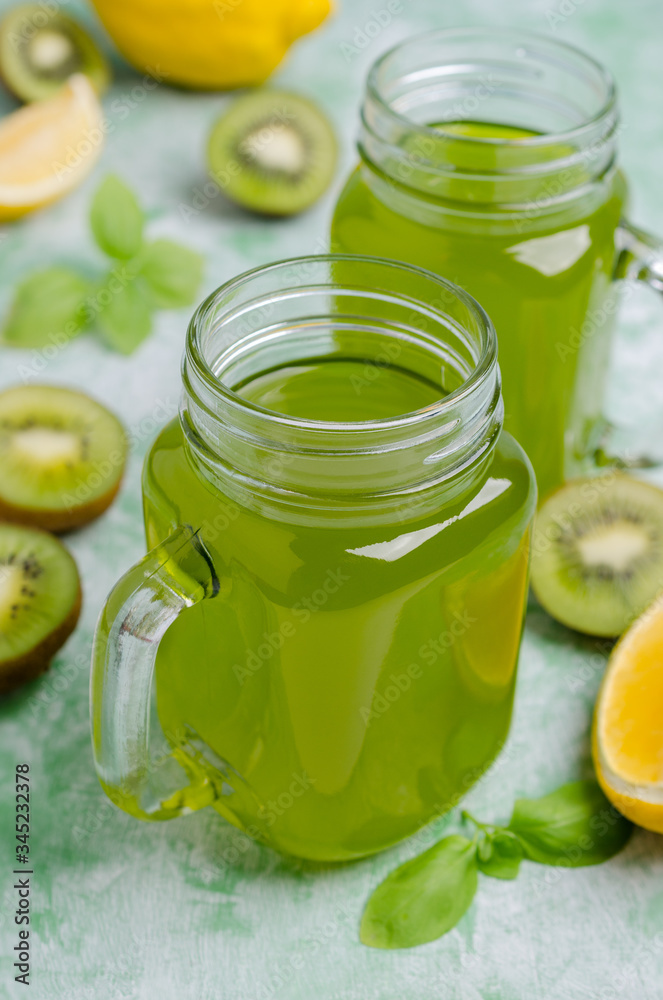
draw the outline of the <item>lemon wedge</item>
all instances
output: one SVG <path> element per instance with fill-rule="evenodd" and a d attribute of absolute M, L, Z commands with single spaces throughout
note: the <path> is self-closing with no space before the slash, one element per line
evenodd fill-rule
<path fill-rule="evenodd" d="M 593 736 L 593 755 L 598 779 L 606 795 L 619 811 L 640 826 L 663 833 L 663 594 L 632 625 L 612 652 L 596 705 Z"/>
<path fill-rule="evenodd" d="M 104 143 L 103 112 L 93 86 L 85 75 L 76 74 L 51 98 L 28 105 L 0 119 L 0 222 L 9 221 L 56 201 L 67 194 L 81 182 L 97 161 Z"/>

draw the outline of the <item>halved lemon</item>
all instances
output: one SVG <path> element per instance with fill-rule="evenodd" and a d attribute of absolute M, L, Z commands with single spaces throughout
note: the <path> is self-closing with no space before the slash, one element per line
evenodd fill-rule
<path fill-rule="evenodd" d="M 640 826 L 663 834 L 663 594 L 633 624 L 613 650 L 599 694 L 595 714 L 592 749 L 598 779 L 606 795 L 620 812 Z"/>
<path fill-rule="evenodd" d="M 94 89 L 86 76 L 77 73 L 51 98 L 28 105 L 0 119 L 0 222 L 9 221 L 58 200 L 79 184 L 96 163 L 104 143 L 103 112 Z"/>

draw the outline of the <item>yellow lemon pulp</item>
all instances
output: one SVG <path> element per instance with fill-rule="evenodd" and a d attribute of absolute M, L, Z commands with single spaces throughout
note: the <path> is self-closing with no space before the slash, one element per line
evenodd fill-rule
<path fill-rule="evenodd" d="M 290 44 L 319 25 L 329 13 L 331 0 L 92 0 L 105 27 L 124 56 L 137 68 L 161 82 L 203 89 L 224 89 L 262 83 L 282 60 Z"/>
<path fill-rule="evenodd" d="M 619 810 L 639 825 L 663 833 L 663 594 L 654 603 L 629 629 L 612 653 L 596 706 L 593 742 L 593 752 L 598 778 L 608 797 Z"/>
<path fill-rule="evenodd" d="M 0 120 L 0 221 L 7 221 L 59 199 L 78 185 L 94 166 L 103 146 L 102 110 L 92 84 L 83 74 L 76 74 L 54 97 L 28 105 Z"/>

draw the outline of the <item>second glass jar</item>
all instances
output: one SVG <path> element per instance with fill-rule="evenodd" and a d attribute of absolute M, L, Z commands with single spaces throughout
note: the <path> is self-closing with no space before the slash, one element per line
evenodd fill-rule
<path fill-rule="evenodd" d="M 497 329 L 505 402 L 505 426 L 524 447 L 534 466 L 541 496 L 567 478 L 592 471 L 610 448 L 609 423 L 604 417 L 603 400 L 616 307 L 616 278 L 643 279 L 659 291 L 663 285 L 663 255 L 657 242 L 622 220 L 627 188 L 615 162 L 619 127 L 614 84 L 608 72 L 587 55 L 556 40 L 523 32 L 494 29 L 448 29 L 408 40 L 379 59 L 369 75 L 362 115 L 359 149 L 361 161 L 338 199 L 332 227 L 332 248 L 339 252 L 374 253 L 431 269 L 471 292 L 487 310 Z"/>

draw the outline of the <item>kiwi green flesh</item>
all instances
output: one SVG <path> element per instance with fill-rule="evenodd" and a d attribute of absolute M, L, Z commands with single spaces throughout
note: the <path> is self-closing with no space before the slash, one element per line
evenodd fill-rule
<path fill-rule="evenodd" d="M 82 393 L 54 386 L 19 386 L 0 393 L 0 518 L 53 531 L 65 531 L 90 521 L 108 507 L 118 490 L 126 463 L 127 445 L 125 433 L 119 421 L 104 407 Z"/>
<path fill-rule="evenodd" d="M 540 603 L 557 621 L 586 634 L 607 637 L 619 636 L 663 589 L 663 490 L 615 472 L 599 478 L 571 481 L 550 496 L 543 504 L 537 518 L 533 540 L 532 587 Z"/>
<path fill-rule="evenodd" d="M 40 4 L 23 4 L 8 13 L 0 25 L 0 73 L 7 87 L 22 101 L 31 102 L 51 97 L 73 73 L 85 73 L 99 94 L 107 89 L 110 79 L 110 71 L 107 61 L 93 40 L 77 22 L 63 13 L 46 11 Z"/>
<path fill-rule="evenodd" d="M 47 668 L 52 658 L 74 629 L 80 613 L 81 593 L 79 576 L 74 560 L 57 538 L 42 531 L 0 523 L 0 694 L 36 677 Z"/>
<path fill-rule="evenodd" d="M 306 209 L 316 201 L 328 187 L 334 175 L 337 157 L 336 140 L 331 126 L 321 111 L 312 102 L 292 94 L 266 89 L 257 91 L 235 101 L 229 110 L 218 120 L 211 133 L 208 148 L 209 171 L 230 199 L 256 212 L 274 215 L 290 215 Z"/>

